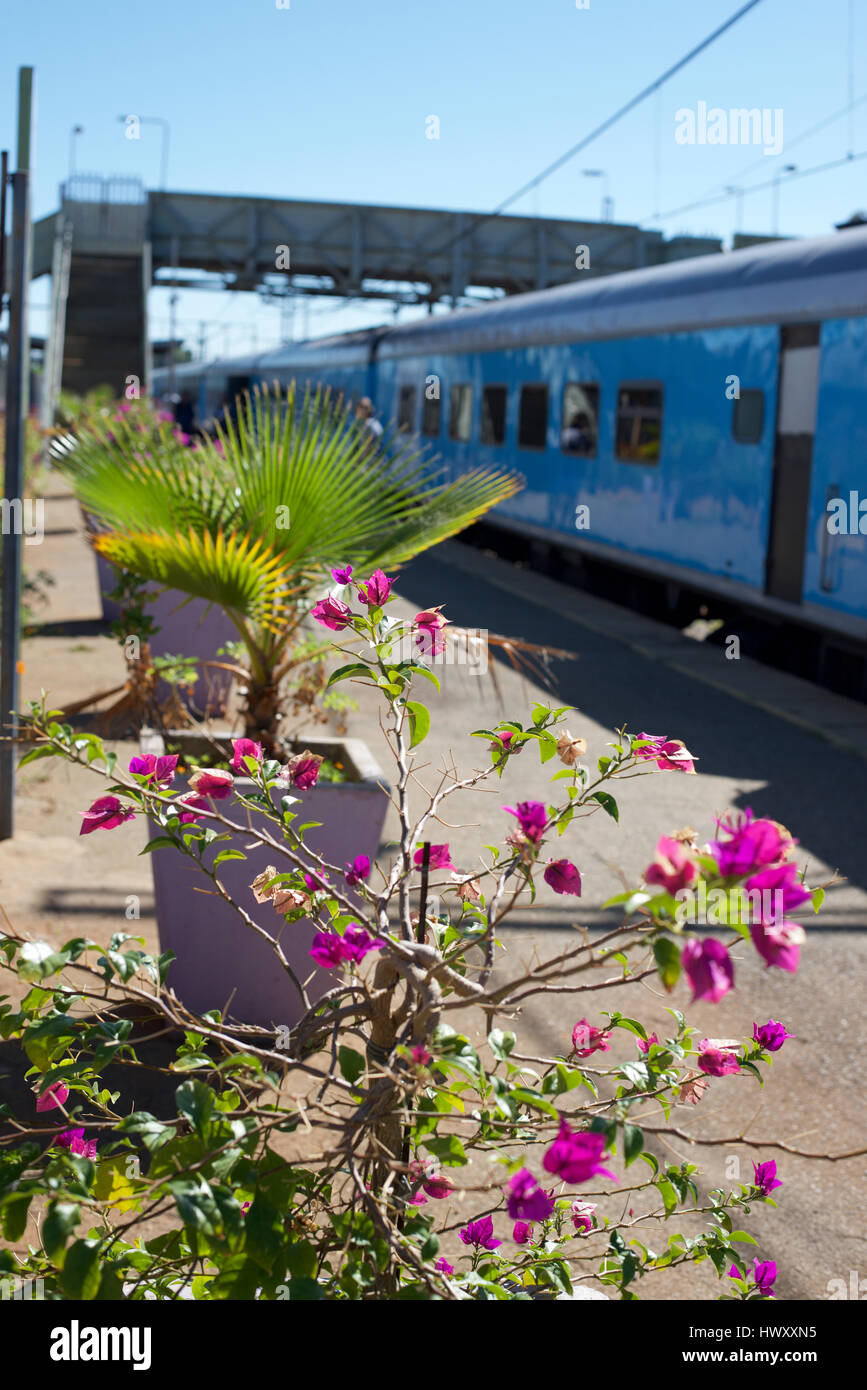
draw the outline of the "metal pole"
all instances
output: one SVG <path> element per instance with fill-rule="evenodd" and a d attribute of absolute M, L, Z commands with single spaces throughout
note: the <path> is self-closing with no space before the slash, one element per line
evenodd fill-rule
<path fill-rule="evenodd" d="M 17 524 L 19 516 L 23 524 L 23 474 L 24 440 L 28 412 L 29 352 L 27 301 L 30 273 L 30 231 L 29 176 L 33 68 L 20 68 L 19 73 L 18 168 L 12 179 L 13 265 L 10 291 L 6 399 L 6 445 L 4 495 L 10 505 L 4 509 L 4 528 L 2 538 L 2 614 L 0 618 L 0 808 L 0 840 L 12 838 L 14 830 L 14 768 L 17 734 L 20 594 L 21 590 L 21 526 Z"/>

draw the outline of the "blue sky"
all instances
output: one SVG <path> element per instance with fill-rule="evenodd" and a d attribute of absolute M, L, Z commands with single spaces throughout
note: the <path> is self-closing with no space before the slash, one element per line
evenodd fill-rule
<path fill-rule="evenodd" d="M 16 66 L 34 64 L 37 84 L 34 216 L 51 212 L 69 168 L 71 126 L 84 126 L 75 151 L 78 170 L 133 175 L 156 187 L 160 168 L 160 129 L 144 124 L 140 141 L 125 140 L 119 113 L 164 117 L 171 125 L 169 188 L 488 210 L 543 168 L 736 10 L 740 0 L 591 0 L 586 10 L 569 0 L 293 0 L 282 10 L 274 0 L 157 0 L 134 6 L 98 0 L 79 6 L 45 0 L 8 9 L 4 23 L 0 147 L 14 149 Z M 867 4 L 859 0 L 765 0 L 648 101 L 511 210 L 553 216 L 597 217 L 603 191 L 602 180 L 582 177 L 583 168 L 604 168 L 617 219 L 665 231 L 732 236 L 736 211 L 734 198 L 689 211 L 676 211 L 732 185 L 767 182 L 784 163 L 799 166 L 780 189 L 780 230 L 787 235 L 820 235 L 867 202 L 867 158 L 806 178 L 810 167 L 867 150 Z M 248 351 L 255 331 L 259 348 L 278 340 L 278 314 L 253 296 L 189 291 L 180 296 L 179 322 L 192 338 L 206 319 L 211 350 Z M 709 106 L 783 109 L 784 145 L 779 156 L 764 156 L 760 147 L 677 144 L 674 113 L 703 101 Z M 310 333 L 376 322 L 384 311 L 373 303 L 336 312 L 323 300 L 310 306 Z M 766 188 L 744 196 L 744 227 L 764 234 L 772 230 L 772 193 Z M 854 18 L 854 111 L 805 139 L 799 137 L 849 103 L 849 10 Z M 150 310 L 156 334 L 168 331 L 167 292 L 154 291 Z M 34 332 L 44 325 L 47 280 L 34 287 Z M 434 113 L 440 119 L 440 140 L 425 139 L 425 119 Z"/>

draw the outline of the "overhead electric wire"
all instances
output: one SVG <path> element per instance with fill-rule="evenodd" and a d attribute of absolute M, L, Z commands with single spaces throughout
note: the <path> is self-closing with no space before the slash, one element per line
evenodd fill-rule
<path fill-rule="evenodd" d="M 474 231 L 476 227 L 498 216 L 514 203 L 567 163 L 639 105 L 649 96 L 712 44 L 763 0 L 749 0 L 741 8 L 658 77 L 531 180 L 508 197 L 490 212 L 476 215 L 469 224 L 450 240 L 433 249 L 432 256 L 449 250 Z"/>

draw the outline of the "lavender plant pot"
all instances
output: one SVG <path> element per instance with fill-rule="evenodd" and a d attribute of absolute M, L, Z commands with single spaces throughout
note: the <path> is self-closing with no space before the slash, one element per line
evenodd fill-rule
<path fill-rule="evenodd" d="M 151 656 L 180 655 L 214 661 L 218 649 L 239 636 L 223 610 L 200 599 L 192 599 L 177 590 L 165 590 L 147 608 L 158 629 L 150 642 Z M 233 678 L 231 672 L 202 667 L 192 688 L 180 690 L 180 695 L 190 712 L 199 718 L 218 718 L 226 714 Z M 103 618 L 106 623 L 116 621 L 122 613 L 121 606 L 107 595 L 117 586 L 117 570 L 100 552 L 94 552 L 102 600 Z M 170 694 L 170 686 L 161 680 L 158 687 L 159 699 L 164 700 Z"/>
<path fill-rule="evenodd" d="M 299 994 L 271 947 L 223 900 L 212 892 L 209 881 L 188 857 L 169 846 L 151 852 L 160 949 L 175 951 L 177 959 L 170 968 L 167 983 L 191 1010 L 225 1009 L 234 1020 L 272 1030 L 284 1024 L 291 1029 L 305 1012 Z M 372 864 L 377 855 L 389 800 L 384 775 L 362 740 L 336 738 L 308 740 L 307 747 L 342 765 L 349 777 L 344 783 L 322 783 L 301 794 L 304 823 L 317 820 L 322 826 L 305 832 L 305 842 L 327 862 L 341 867 L 360 853 L 368 856 Z M 266 846 L 249 847 L 252 837 L 243 833 L 206 850 L 206 861 L 210 867 L 219 851 L 241 848 L 247 858 L 226 860 L 216 867 L 218 876 L 233 900 L 279 941 L 293 971 L 304 984 L 312 1003 L 335 984 L 334 975 L 315 966 L 308 953 L 317 927 L 307 918 L 286 924 L 268 903 L 257 905 L 249 885 L 270 863 L 285 872 L 291 864 Z M 165 737 L 180 745 L 185 766 L 195 766 L 196 757 L 214 748 L 206 738 L 182 731 Z M 166 740 L 154 731 L 142 731 L 141 753 L 163 754 Z M 252 822 L 279 838 L 279 829 L 264 818 L 253 815 Z M 243 814 L 226 801 L 227 815 L 236 821 Z M 252 789 L 252 782 L 236 778 L 238 787 Z M 162 833 L 153 825 L 153 836 Z"/>

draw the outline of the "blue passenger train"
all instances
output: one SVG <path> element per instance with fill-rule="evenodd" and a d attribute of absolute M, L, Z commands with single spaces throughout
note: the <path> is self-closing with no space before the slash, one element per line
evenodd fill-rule
<path fill-rule="evenodd" d="M 448 474 L 482 462 L 521 472 L 527 487 L 486 519 L 497 527 L 760 611 L 776 622 L 794 622 L 861 652 L 867 643 L 867 227 L 851 227 L 826 238 L 775 243 L 587 281 L 496 301 L 489 305 L 394 326 L 293 344 L 252 358 L 175 369 L 177 388 L 195 393 L 200 419 L 214 414 L 226 396 L 257 383 L 325 382 L 350 397 L 370 396 L 381 419 L 433 446 Z M 158 394 L 166 388 L 165 370 L 154 383 Z"/>

